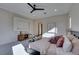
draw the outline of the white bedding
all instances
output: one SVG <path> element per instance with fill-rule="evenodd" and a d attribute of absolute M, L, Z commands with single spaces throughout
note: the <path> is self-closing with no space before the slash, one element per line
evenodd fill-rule
<path fill-rule="evenodd" d="M 37 41 L 36 41 L 29 44 L 29 48 L 36 49 L 34 50 L 40 51 L 41 54 L 46 54 L 46 51 L 50 45 L 50 44 L 46 39 L 42 39 Z"/>
<path fill-rule="evenodd" d="M 63 47 L 61 48 L 57 47 L 56 44 L 50 44 L 50 42 L 47 42 L 50 40 L 47 38 L 43 38 L 43 39 L 33 42 L 29 44 L 30 48 L 35 49 L 35 50 L 40 51 L 41 55 L 44 55 L 42 54 L 47 55 L 54 55 L 59 54 L 57 55 L 63 54 L 61 55 L 66 54 L 72 54 L 70 51 L 71 47 L 70 42 L 67 37 L 64 42 L 64 49 Z M 65 37 L 66 37 L 66 36 L 65 35 Z M 67 44 L 66 45 L 66 43 L 67 43 Z M 66 49 L 66 50 L 65 51 L 65 49 Z M 67 51 L 67 52 L 66 53 L 66 51 Z"/>

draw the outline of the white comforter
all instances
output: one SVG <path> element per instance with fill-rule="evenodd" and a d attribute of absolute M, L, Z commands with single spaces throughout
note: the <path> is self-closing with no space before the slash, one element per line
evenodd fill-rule
<path fill-rule="evenodd" d="M 46 38 L 44 38 L 38 41 L 34 42 L 33 42 L 29 44 L 29 47 L 38 51 L 40 51 L 40 52 L 42 55 L 45 54 L 43 55 L 48 54 L 56 54 L 55 51 L 56 50 L 54 45 L 49 43 L 48 41 L 50 41 Z M 50 46 L 51 46 L 51 47 L 50 48 Z M 53 48 L 55 49 L 52 49 Z M 48 49 L 49 49 L 49 50 L 48 51 Z"/>
<path fill-rule="evenodd" d="M 41 40 L 39 40 L 35 42 L 33 42 L 29 44 L 29 48 L 36 49 L 34 50 L 40 51 L 41 54 L 46 54 L 46 50 L 47 50 L 50 44 L 47 40 L 43 39 Z"/>
<path fill-rule="evenodd" d="M 70 52 L 66 52 L 62 49 L 64 48 L 60 48 L 56 47 L 56 44 L 50 44 L 50 42 L 47 42 L 50 40 L 46 38 L 43 38 L 43 39 L 33 42 L 29 44 L 29 47 L 38 51 L 40 51 L 41 55 L 58 55 L 56 54 L 60 55 L 64 55 L 62 54 L 67 55 L 71 54 L 69 55 L 73 54 Z M 67 47 L 66 48 L 67 48 L 68 41 L 66 45 L 63 45 Z M 67 41 L 69 40 L 64 40 Z M 66 39 L 67 39 L 67 38 L 66 37 Z M 69 50 L 69 47 L 68 48 Z M 66 50 L 67 50 L 68 49 L 66 49 Z"/>

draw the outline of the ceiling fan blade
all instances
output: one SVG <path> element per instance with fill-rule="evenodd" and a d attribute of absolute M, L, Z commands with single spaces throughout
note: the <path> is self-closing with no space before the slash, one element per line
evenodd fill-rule
<path fill-rule="evenodd" d="M 32 10 L 30 13 L 34 12 L 36 10 Z"/>
<path fill-rule="evenodd" d="M 39 8 L 35 8 L 35 10 L 43 10 L 45 9 Z"/>
<path fill-rule="evenodd" d="M 35 8 L 29 3 L 27 3 L 30 7 Z"/>

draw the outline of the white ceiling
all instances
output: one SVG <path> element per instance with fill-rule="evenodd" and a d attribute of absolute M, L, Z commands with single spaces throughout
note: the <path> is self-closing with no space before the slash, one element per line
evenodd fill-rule
<path fill-rule="evenodd" d="M 49 17 L 57 15 L 60 15 L 68 13 L 68 11 L 69 11 L 72 4 L 70 3 L 36 3 L 37 7 L 42 8 L 46 9 L 45 10 L 39 11 L 35 11 L 32 13 L 29 12 L 33 9 L 26 3 L 6 3 L 4 4 L 0 4 L 0 8 L 4 9 L 13 13 L 15 13 L 23 16 L 26 17 L 34 19 L 42 18 Z M 46 14 L 43 13 L 47 12 L 46 13 Z M 32 2 L 32 4 L 33 4 L 33 3 Z"/>

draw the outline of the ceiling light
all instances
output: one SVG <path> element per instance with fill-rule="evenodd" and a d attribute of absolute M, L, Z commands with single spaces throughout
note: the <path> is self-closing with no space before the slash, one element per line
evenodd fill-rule
<path fill-rule="evenodd" d="M 57 10 L 58 9 L 54 9 L 55 13 Z"/>

